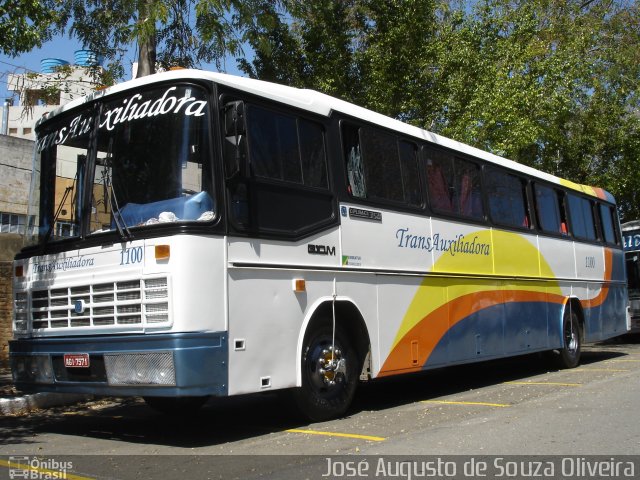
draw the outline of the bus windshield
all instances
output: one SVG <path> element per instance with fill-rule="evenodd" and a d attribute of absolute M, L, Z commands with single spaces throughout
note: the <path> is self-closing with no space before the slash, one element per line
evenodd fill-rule
<path fill-rule="evenodd" d="M 84 112 L 77 111 L 45 124 L 38 132 L 36 165 L 30 203 L 35 211 L 32 217 L 38 223 L 32 243 L 113 231 L 130 234 L 131 229 L 178 222 L 202 222 L 214 220 L 215 214 L 209 131 L 209 108 L 205 91 L 192 85 L 152 88 L 107 100 L 100 105 L 89 104 Z"/>

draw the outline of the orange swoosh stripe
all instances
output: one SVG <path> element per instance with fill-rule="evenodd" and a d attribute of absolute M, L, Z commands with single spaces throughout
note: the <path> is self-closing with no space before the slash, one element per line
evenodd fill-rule
<path fill-rule="evenodd" d="M 416 372 L 421 371 L 423 366 L 446 332 L 460 321 L 479 311 L 492 306 L 513 302 L 544 302 L 560 304 L 565 303 L 565 296 L 550 293 L 527 291 L 496 291 L 477 292 L 465 295 L 439 307 L 424 318 L 409 331 L 396 345 L 385 361 L 379 376 L 390 375 L 398 371 L 409 372 Z M 412 341 L 420 340 L 417 356 L 412 349 Z"/>
<path fill-rule="evenodd" d="M 592 308 L 600 306 L 604 303 L 608 295 L 609 291 L 609 285 L 604 285 L 601 289 L 600 293 L 596 297 L 582 301 L 585 308 Z M 612 274 L 613 254 L 612 250 L 609 248 L 605 248 L 605 276 L 604 281 L 608 283 L 611 279 Z"/>

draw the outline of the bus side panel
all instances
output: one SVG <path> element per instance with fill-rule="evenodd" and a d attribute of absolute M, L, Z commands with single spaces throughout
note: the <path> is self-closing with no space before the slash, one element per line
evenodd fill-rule
<path fill-rule="evenodd" d="M 337 301 L 351 301 L 367 321 L 367 328 L 372 344 L 377 346 L 377 300 L 375 276 L 355 273 L 346 273 L 338 276 L 333 272 L 279 268 L 246 267 L 248 268 L 229 268 L 229 395 L 242 394 L 297 386 L 298 382 L 302 338 L 315 311 L 322 302 L 332 302 L 335 281 Z M 296 278 L 305 280 L 306 289 L 302 292 L 294 292 L 293 282 Z M 372 368 L 379 368 L 374 357 Z"/>
<path fill-rule="evenodd" d="M 600 253 L 604 265 L 602 281 L 588 283 L 588 289 L 580 288 L 574 288 L 573 292 L 580 300 L 583 307 L 585 319 L 585 340 L 589 342 L 602 340 L 626 333 L 626 317 L 625 312 L 627 300 L 627 291 L 624 279 L 624 253 L 604 247 Z"/>
<path fill-rule="evenodd" d="M 541 273 L 542 277 L 552 280 L 557 279 L 576 279 L 576 266 L 574 249 L 572 240 L 556 238 L 538 237 L 538 248 L 540 253 L 541 269 Z"/>
<path fill-rule="evenodd" d="M 399 328 L 391 332 L 387 331 L 387 325 L 381 321 L 381 353 L 383 357 L 382 376 L 451 364 L 462 363 L 544 350 L 559 346 L 561 341 L 560 329 L 554 319 L 561 318 L 564 300 L 557 283 L 531 280 L 511 281 L 433 277 L 424 277 Z M 385 305 L 392 295 L 380 290 L 381 318 L 386 316 L 385 309 L 392 309 Z M 394 292 L 388 285 L 385 290 Z M 402 303 L 395 302 L 396 308 Z"/>
<path fill-rule="evenodd" d="M 548 300 L 542 301 L 527 301 L 517 292 L 521 292 L 523 287 L 532 288 L 536 291 L 543 292 L 547 298 L 547 284 L 543 282 L 526 282 L 523 286 L 516 281 L 504 282 L 503 290 L 504 294 L 505 336 L 505 354 L 519 354 L 548 348 L 549 341 L 548 334 L 550 313 L 554 304 Z"/>

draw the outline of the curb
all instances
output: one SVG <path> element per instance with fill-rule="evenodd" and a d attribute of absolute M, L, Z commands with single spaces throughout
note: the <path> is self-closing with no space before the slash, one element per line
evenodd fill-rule
<path fill-rule="evenodd" d="M 0 415 L 13 415 L 24 414 L 34 410 L 56 406 L 69 405 L 83 401 L 89 400 L 93 396 L 80 394 L 48 393 L 44 392 L 40 393 L 30 394 L 14 398 L 0 398 Z"/>

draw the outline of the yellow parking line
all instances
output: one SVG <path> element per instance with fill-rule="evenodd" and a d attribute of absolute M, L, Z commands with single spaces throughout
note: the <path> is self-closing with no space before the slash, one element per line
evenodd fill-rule
<path fill-rule="evenodd" d="M 591 371 L 600 372 L 627 372 L 631 370 L 625 369 L 617 369 L 595 368 L 579 368 L 577 369 L 571 369 L 566 371 L 569 372 L 577 373 L 582 372 L 593 372 Z"/>
<path fill-rule="evenodd" d="M 17 463 L 11 463 L 5 460 L 0 459 L 0 466 L 3 466 L 12 469 L 39 473 L 35 478 L 65 479 L 72 480 L 96 480 L 92 477 L 86 477 L 72 474 L 62 470 L 58 471 L 39 467 L 35 467 L 28 465 Z M 30 474 L 28 478 L 33 478 Z"/>
<path fill-rule="evenodd" d="M 476 405 L 480 406 L 501 407 L 509 407 L 512 405 L 508 404 L 491 403 L 483 402 L 479 402 L 457 401 L 424 400 L 420 402 L 423 403 L 445 404 L 450 405 Z"/>
<path fill-rule="evenodd" d="M 610 360 L 607 362 L 612 363 L 640 363 L 640 359 L 617 359 L 613 360 Z"/>
<path fill-rule="evenodd" d="M 579 383 L 571 383 L 549 382 L 533 382 L 511 381 L 507 381 L 509 382 L 504 382 L 505 384 L 520 385 L 536 385 L 559 386 L 566 386 L 577 387 L 583 385 Z"/>
<path fill-rule="evenodd" d="M 287 432 L 294 433 L 300 433 L 314 435 L 332 436 L 339 437 L 351 438 L 382 442 L 387 439 L 383 437 L 363 435 L 345 433 L 331 432 L 310 430 L 296 429 L 288 429 Z"/>

